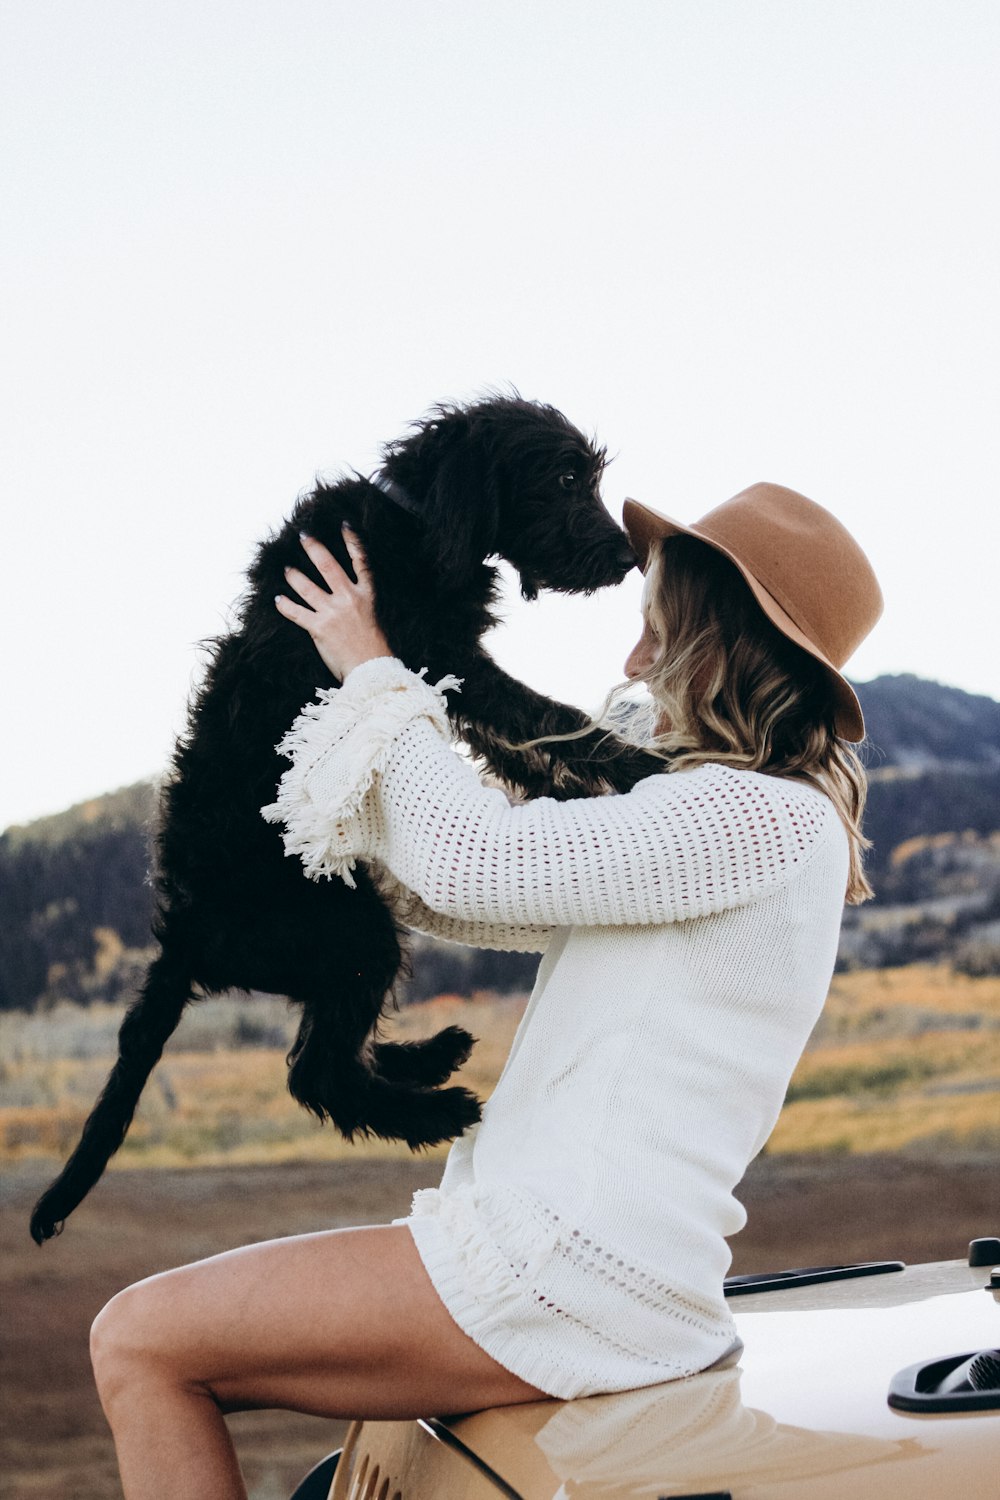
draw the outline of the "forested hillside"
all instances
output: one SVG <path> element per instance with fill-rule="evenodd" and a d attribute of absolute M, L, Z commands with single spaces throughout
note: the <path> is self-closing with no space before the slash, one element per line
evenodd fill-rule
<path fill-rule="evenodd" d="M 867 728 L 866 757 L 872 769 L 881 765 L 909 769 L 922 769 L 957 764 L 1000 767 L 1000 703 L 984 695 L 975 695 L 909 674 L 881 676 L 867 683 L 853 684 L 862 702 Z"/>
<path fill-rule="evenodd" d="M 857 685 L 870 733 L 863 752 L 872 777 L 865 828 L 874 845 L 868 858 L 877 900 L 846 912 L 839 965 L 844 968 L 946 959 L 972 974 L 1000 972 L 1000 703 L 906 674 Z M 156 798 L 152 783 L 140 783 L 0 835 L 0 1009 L 29 1008 L 61 998 L 81 1001 L 118 999 L 129 992 L 146 963 L 152 893 L 147 877 Z M 415 1000 L 443 992 L 524 989 L 536 964 L 531 956 L 492 954 L 417 939 L 408 997 Z"/>
<path fill-rule="evenodd" d="M 149 943 L 152 894 L 147 877 L 150 861 L 150 831 L 156 800 L 153 784 L 143 782 L 0 835 L 0 1009 L 30 1008 L 42 998 L 116 999 L 129 987 L 143 961 L 139 953 Z"/>

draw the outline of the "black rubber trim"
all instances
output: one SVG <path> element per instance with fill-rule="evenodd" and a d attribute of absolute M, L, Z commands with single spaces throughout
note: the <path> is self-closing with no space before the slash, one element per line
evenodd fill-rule
<path fill-rule="evenodd" d="M 902 1271 L 907 1267 L 903 1261 L 874 1261 L 869 1262 L 832 1266 L 800 1268 L 776 1272 L 747 1274 L 729 1277 L 723 1282 L 726 1298 L 754 1293 L 782 1290 L 794 1287 Z"/>
<path fill-rule="evenodd" d="M 328 1455 L 312 1468 L 300 1482 L 291 1496 L 289 1500 L 327 1500 L 327 1496 L 343 1450 L 337 1450 Z"/>
<path fill-rule="evenodd" d="M 1000 1385 L 977 1390 L 965 1379 L 961 1367 L 982 1356 L 992 1356 L 993 1361 L 1000 1359 L 1000 1351 L 993 1349 L 968 1352 L 925 1361 L 904 1368 L 892 1377 L 887 1399 L 890 1407 L 899 1410 L 918 1413 L 948 1411 L 963 1412 L 1000 1410 Z"/>
<path fill-rule="evenodd" d="M 499 1493 L 507 1497 L 507 1500 L 524 1500 L 523 1496 L 510 1485 L 476 1454 L 459 1439 L 444 1422 L 436 1418 L 418 1419 L 418 1425 L 434 1438 L 459 1453 L 495 1485 Z"/>

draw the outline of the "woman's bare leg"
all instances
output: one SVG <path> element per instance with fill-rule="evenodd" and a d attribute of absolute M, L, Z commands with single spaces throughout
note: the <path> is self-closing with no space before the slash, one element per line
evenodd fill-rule
<path fill-rule="evenodd" d="M 245 1489 L 222 1413 L 257 1408 L 283 1408 L 329 1417 L 401 1418 L 537 1400 L 544 1394 L 502 1368 L 460 1330 L 436 1294 L 405 1225 L 318 1233 L 238 1249 L 139 1282 L 112 1299 L 95 1321 L 92 1338 L 94 1369 L 104 1408 L 114 1435 L 126 1500 L 245 1500 Z"/>

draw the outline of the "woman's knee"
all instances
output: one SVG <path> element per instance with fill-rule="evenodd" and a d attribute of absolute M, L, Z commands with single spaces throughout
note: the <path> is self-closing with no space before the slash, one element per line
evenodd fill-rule
<path fill-rule="evenodd" d="M 140 1282 L 119 1292 L 103 1307 L 92 1324 L 90 1336 L 90 1355 L 95 1378 L 102 1400 L 106 1404 L 134 1387 L 144 1374 L 156 1370 L 162 1353 L 157 1336 L 157 1298 L 151 1282 Z"/>

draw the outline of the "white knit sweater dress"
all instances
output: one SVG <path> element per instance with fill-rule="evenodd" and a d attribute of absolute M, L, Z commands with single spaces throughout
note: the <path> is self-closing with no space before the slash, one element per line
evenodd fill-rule
<path fill-rule="evenodd" d="M 265 817 L 283 825 L 287 853 L 301 857 L 311 878 L 350 878 L 357 858 L 382 869 L 403 921 L 437 936 L 478 946 L 544 952 L 533 994 L 483 1119 L 451 1148 L 440 1188 L 416 1193 L 407 1225 L 433 1284 L 458 1325 L 499 1363 L 552 1396 L 564 1398 L 649 1385 L 706 1368 L 739 1344 L 722 1291 L 730 1256 L 726 1241 L 746 1220 L 733 1191 L 774 1126 L 793 1069 L 820 1011 L 832 973 L 848 872 L 847 836 L 829 798 L 804 783 L 714 765 L 646 778 L 628 794 L 512 806 L 451 748 L 442 694 L 390 657 L 357 666 L 340 690 L 324 691 L 301 714 L 280 747 L 293 760 Z"/>

